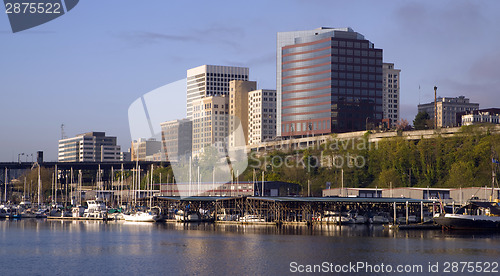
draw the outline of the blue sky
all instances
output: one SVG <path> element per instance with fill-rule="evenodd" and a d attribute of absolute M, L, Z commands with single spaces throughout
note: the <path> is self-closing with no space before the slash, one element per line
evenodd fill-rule
<path fill-rule="evenodd" d="M 351 27 L 384 50 L 384 62 L 393 62 L 401 71 L 402 117 L 412 121 L 416 113 L 416 105 L 420 102 L 430 102 L 433 98 L 433 86 L 438 85 L 438 94 L 442 96 L 467 96 L 483 108 L 500 106 L 499 88 L 500 84 L 499 18 L 500 2 L 493 1 L 239 1 L 82 0 L 73 10 L 57 19 L 29 30 L 13 34 L 3 7 L 0 16 L 0 49 L 2 56 L 0 63 L 0 161 L 16 161 L 19 153 L 32 153 L 43 149 L 46 160 L 57 160 L 57 141 L 61 136 L 60 125 L 64 123 L 66 135 L 70 137 L 88 131 L 103 131 L 118 138 L 118 142 L 125 151 L 131 145 L 127 111 L 130 104 L 142 95 L 156 88 L 185 77 L 187 69 L 205 64 L 248 66 L 250 70 L 250 79 L 258 81 L 259 88 L 275 89 L 276 32 L 312 29 L 322 26 L 335 27 Z M 183 101 L 186 95 L 179 95 L 178 101 Z"/>

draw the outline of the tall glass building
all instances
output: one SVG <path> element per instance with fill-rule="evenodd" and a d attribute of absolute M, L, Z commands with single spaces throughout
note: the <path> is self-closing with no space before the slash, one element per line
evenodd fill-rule
<path fill-rule="evenodd" d="M 358 33 L 349 28 L 335 29 L 323 27 L 315 30 L 284 33 L 278 33 L 278 59 L 279 66 L 277 78 L 278 116 L 280 136 L 286 137 L 290 136 L 315 135 L 342 132 L 365 130 L 368 123 L 375 123 L 381 120 L 383 115 L 382 104 L 382 49 L 376 49 L 373 44 Z"/>

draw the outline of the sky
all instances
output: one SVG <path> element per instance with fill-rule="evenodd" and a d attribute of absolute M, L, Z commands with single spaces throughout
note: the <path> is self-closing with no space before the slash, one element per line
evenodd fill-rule
<path fill-rule="evenodd" d="M 411 122 L 416 115 L 418 103 L 433 102 L 433 86 L 438 86 L 438 96 L 465 96 L 480 104 L 480 108 L 500 107 L 500 50 L 499 15 L 500 1 L 332 1 L 313 0 L 305 1 L 245 1 L 81 0 L 77 6 L 66 14 L 50 22 L 22 32 L 12 33 L 4 7 L 0 9 L 0 110 L 0 162 L 18 161 L 18 154 L 25 153 L 21 159 L 31 161 L 31 155 L 42 150 L 46 161 L 57 160 L 57 145 L 61 135 L 61 123 L 68 138 L 88 131 L 105 131 L 107 135 L 118 137 L 118 143 L 125 152 L 130 146 L 128 108 L 136 99 L 157 88 L 185 78 L 187 69 L 206 64 L 250 67 L 250 80 L 258 81 L 258 89 L 276 89 L 276 33 L 284 31 L 308 30 L 320 27 L 351 27 L 384 51 L 384 62 L 394 62 L 396 68 L 401 69 L 401 116 Z M 167 105 L 176 102 L 185 102 L 185 94 L 179 93 Z"/>

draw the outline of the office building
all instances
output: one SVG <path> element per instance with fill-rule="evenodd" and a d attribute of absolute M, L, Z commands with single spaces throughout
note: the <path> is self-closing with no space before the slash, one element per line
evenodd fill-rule
<path fill-rule="evenodd" d="M 162 142 L 163 150 L 168 161 L 178 161 L 180 156 L 184 156 L 190 154 L 192 149 L 192 121 L 185 119 L 177 120 L 169 121 L 161 123 L 161 128 Z"/>
<path fill-rule="evenodd" d="M 442 128 L 443 127 L 452 127 L 456 126 L 461 122 L 457 120 L 456 116 L 458 112 L 467 112 L 477 110 L 479 109 L 479 103 L 470 103 L 470 99 L 466 98 L 463 96 L 453 98 L 451 97 L 437 97 L 437 126 Z M 420 104 L 418 106 L 418 112 L 426 112 L 433 121 L 434 117 L 435 102 L 430 102 L 432 103 Z"/>
<path fill-rule="evenodd" d="M 277 122 L 278 133 L 285 137 L 292 137 L 364 130 L 368 121 L 374 123 L 380 122 L 383 116 L 382 103 L 382 49 L 378 49 L 362 35 L 349 28 L 336 29 L 323 27 L 315 30 L 298 32 L 278 33 L 277 96 Z"/>
<path fill-rule="evenodd" d="M 124 162 L 131 161 L 131 157 L 130 148 L 128 152 L 121 152 L 120 155 L 120 161 Z"/>
<path fill-rule="evenodd" d="M 387 119 L 391 122 L 391 126 L 394 127 L 396 122 L 400 119 L 400 75 L 401 69 L 395 69 L 393 63 L 383 63 L 383 118 Z"/>
<path fill-rule="evenodd" d="M 270 140 L 276 137 L 276 90 L 266 90 L 262 89 L 249 92 L 248 95 L 249 126 L 248 135 L 248 144 L 252 145 L 261 143 L 262 142 Z"/>
<path fill-rule="evenodd" d="M 203 97 L 229 95 L 229 81 L 234 80 L 248 80 L 249 74 L 249 69 L 245 67 L 219 66 L 214 65 L 204 65 L 187 70 L 187 119 L 193 119 L 193 101 L 194 101 Z"/>
<path fill-rule="evenodd" d="M 234 80 L 229 82 L 230 91 L 229 92 L 229 143 L 231 147 L 239 147 L 247 145 L 248 130 L 249 120 L 248 115 L 249 111 L 248 106 L 249 92 L 255 90 L 257 85 L 255 81 L 248 81 Z M 233 132 L 241 126 L 244 135 L 240 135 L 240 132 Z"/>
<path fill-rule="evenodd" d="M 161 147 L 161 142 L 153 138 L 147 139 L 141 138 L 138 140 L 134 140 L 131 144 L 131 161 L 146 161 L 155 154 L 161 153 L 162 148 Z M 163 161 L 165 160 L 160 160 Z"/>
<path fill-rule="evenodd" d="M 80 134 L 72 138 L 63 139 L 59 140 L 58 153 L 58 162 L 103 162 L 120 161 L 121 157 L 120 150 L 120 146 L 117 145 L 117 138 L 115 137 L 106 136 L 104 132 L 90 132 L 86 133 Z"/>
<path fill-rule="evenodd" d="M 219 152 L 224 152 L 227 142 L 229 117 L 228 113 L 229 109 L 228 104 L 228 97 L 224 95 L 220 96 L 212 96 L 199 99 L 193 101 L 193 112 L 192 145 L 192 152 L 193 156 L 198 156 L 203 152 L 203 148 L 211 146 L 215 146 Z"/>

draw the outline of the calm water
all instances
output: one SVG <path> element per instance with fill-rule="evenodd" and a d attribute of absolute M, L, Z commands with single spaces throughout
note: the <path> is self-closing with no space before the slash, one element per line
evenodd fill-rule
<path fill-rule="evenodd" d="M 439 262 L 440 273 L 434 275 L 442 274 L 444 262 L 471 261 L 475 262 L 500 261 L 500 234 L 453 233 L 437 231 L 398 231 L 386 230 L 382 227 L 358 226 L 317 226 L 310 228 L 303 226 L 278 228 L 271 226 L 216 225 L 211 224 L 187 225 L 170 223 L 162 224 L 114 222 L 109 223 L 77 221 L 15 220 L 1 220 L 0 225 L 0 275 L 207 275 L 277 275 L 290 274 L 290 262 L 306 265 L 321 264 L 325 262 L 344 264 L 363 262 L 374 265 L 383 263 L 393 265 L 423 265 L 424 271 L 421 275 L 428 274 L 428 264 Z"/>

